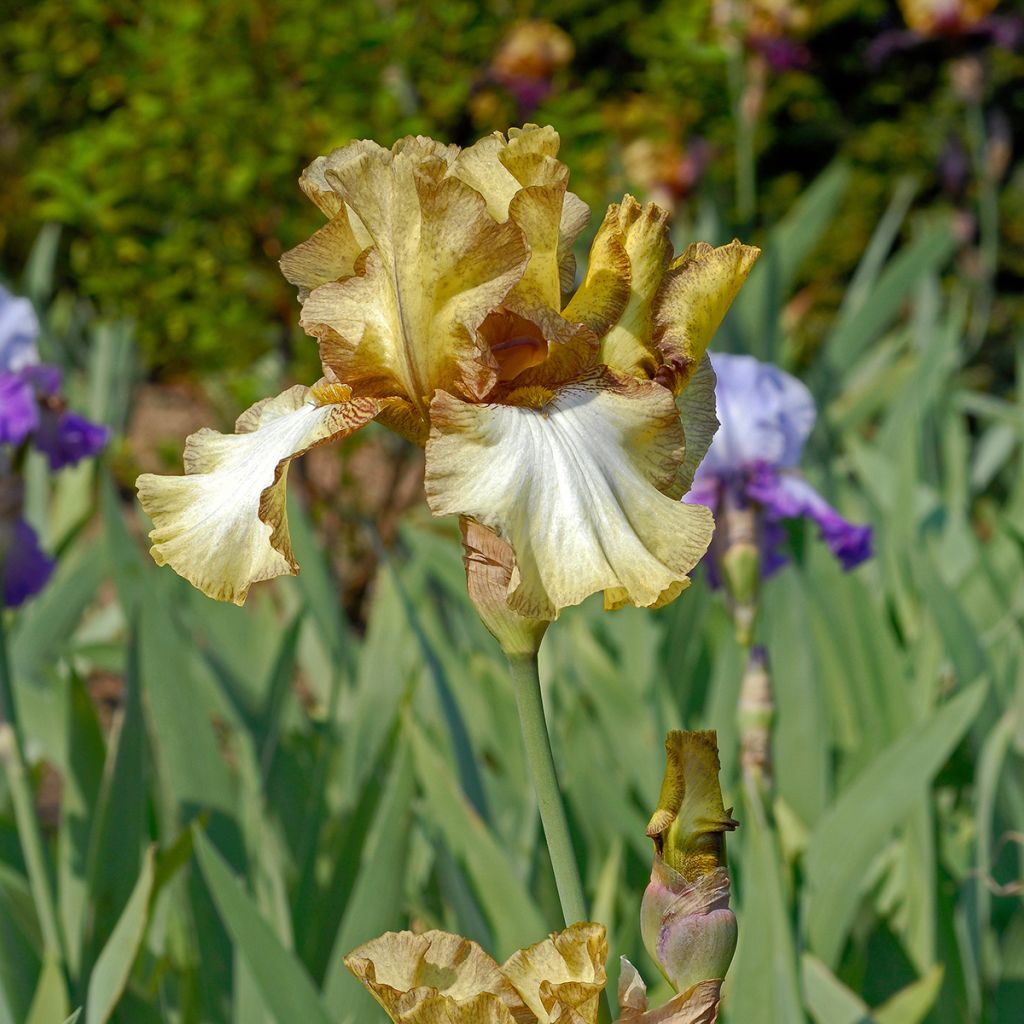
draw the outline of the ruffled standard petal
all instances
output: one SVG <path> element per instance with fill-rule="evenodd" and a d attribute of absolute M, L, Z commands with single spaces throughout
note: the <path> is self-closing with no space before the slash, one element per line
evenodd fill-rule
<path fill-rule="evenodd" d="M 572 245 L 589 220 L 590 210 L 575 194 L 568 191 L 569 168 L 557 158 L 560 142 L 559 134 L 552 128 L 529 124 L 520 129 L 510 129 L 507 138 L 498 131 L 461 152 L 451 171 L 483 196 L 492 217 L 500 223 L 512 218 L 523 229 L 532 256 L 522 280 L 514 290 L 512 298 L 528 306 L 539 305 L 558 310 L 562 299 L 574 286 L 575 266 Z"/>
<path fill-rule="evenodd" d="M 407 1015 L 431 1004 L 439 1012 L 446 1009 L 442 1000 L 464 1002 L 484 994 L 494 997 L 508 1010 L 510 1020 L 528 1020 L 524 1003 L 495 961 L 477 944 L 460 936 L 435 930 L 420 934 L 409 932 L 389 932 L 355 949 L 345 957 L 344 963 L 395 1021 L 421 1020 Z M 445 1021 L 445 1016 L 433 1017 L 428 1015 L 421 1019 Z M 456 1016 L 451 1020 L 461 1022 L 463 1018 Z"/>
<path fill-rule="evenodd" d="M 206 428 L 188 437 L 184 455 L 185 476 L 140 475 L 137 484 L 141 503 L 153 522 L 151 555 L 159 565 L 167 564 L 211 598 L 243 604 L 251 583 L 298 571 L 288 537 L 285 486 L 289 461 L 316 446 L 346 436 L 373 419 L 383 405 L 378 399 L 351 399 L 348 388 L 323 382 L 312 388 L 297 385 L 277 397 L 257 403 L 238 418 L 235 434 L 226 435 Z"/>
<path fill-rule="evenodd" d="M 521 230 L 514 222 L 496 223 L 479 193 L 449 173 L 455 151 L 426 139 L 403 139 L 391 152 L 371 143 L 357 143 L 333 154 L 320 168 L 320 176 L 357 215 L 372 243 L 355 264 L 353 277 L 316 286 L 304 302 L 300 322 L 306 331 L 320 340 L 322 363 L 361 395 L 405 398 L 423 411 L 436 388 L 450 389 L 472 398 L 482 398 L 497 380 L 497 365 L 478 329 L 488 314 L 498 307 L 522 276 L 530 256 Z"/>
<path fill-rule="evenodd" d="M 720 425 L 716 412 L 716 377 L 709 354 L 705 353 L 689 381 L 676 399 L 685 438 L 685 453 L 678 472 L 672 494 L 685 495 L 693 484 L 699 468 L 709 451 Z M 712 501 L 705 501 L 701 495 L 687 496 L 691 503 L 712 505 Z"/>
<path fill-rule="evenodd" d="M 710 341 L 760 254 L 760 250 L 735 240 L 730 244 L 715 248 L 706 243 L 696 243 L 690 246 L 673 262 L 665 276 L 654 304 L 653 318 L 654 328 L 653 342 L 658 354 L 660 363 L 673 378 L 672 385 L 677 394 L 686 384 L 705 352 Z"/>
<path fill-rule="evenodd" d="M 464 1001 L 459 1001 L 437 994 L 421 999 L 402 999 L 391 1018 L 398 1024 L 518 1024 L 505 1004 L 494 995 L 482 994 Z"/>
<path fill-rule="evenodd" d="M 765 464 L 754 467 L 747 481 L 746 488 L 747 496 L 762 505 L 769 520 L 775 520 L 808 517 L 816 522 L 827 545 L 846 570 L 850 570 L 872 556 L 872 528 L 868 525 L 850 523 L 845 519 L 798 473 L 793 471 L 780 473 Z"/>
<path fill-rule="evenodd" d="M 512 546 L 517 562 L 507 590 L 512 609 L 529 618 L 554 619 L 560 610 L 602 590 L 623 591 L 631 604 L 650 607 L 670 588 L 678 588 L 709 546 L 713 525 L 711 513 L 704 507 L 686 505 L 665 495 L 673 485 L 683 453 L 682 431 L 671 393 L 656 383 L 620 377 L 603 367 L 552 392 L 536 388 L 508 398 L 529 404 L 471 405 L 441 391 L 431 405 L 432 433 L 427 445 L 426 488 L 428 502 L 435 515 L 460 514 L 489 527 Z"/>
<path fill-rule="evenodd" d="M 579 922 L 543 941 L 513 954 L 502 967 L 502 972 L 515 988 L 540 1024 L 595 1024 L 601 995 L 607 980 L 605 965 L 607 955 L 607 942 L 604 926 L 591 922 Z"/>
<path fill-rule="evenodd" d="M 617 234 L 629 264 L 629 295 L 625 308 L 602 340 L 600 361 L 616 370 L 632 375 L 653 377 L 661 360 L 654 346 L 654 305 L 672 256 L 672 247 L 668 226 L 668 213 L 654 204 L 640 205 L 632 196 L 626 195 L 621 203 L 611 206 L 601 229 Z"/>

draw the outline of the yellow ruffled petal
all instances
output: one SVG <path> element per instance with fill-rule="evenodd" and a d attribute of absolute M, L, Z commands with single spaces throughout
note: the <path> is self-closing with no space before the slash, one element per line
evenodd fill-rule
<path fill-rule="evenodd" d="M 288 535 L 284 487 L 290 461 L 315 446 L 346 436 L 363 426 L 379 412 L 382 403 L 372 399 L 351 399 L 349 388 L 322 382 L 313 389 L 297 385 L 277 397 L 259 402 L 238 418 L 235 434 L 226 435 L 206 428 L 188 437 L 184 455 L 185 476 L 141 475 L 137 482 L 140 501 L 153 522 L 151 555 L 159 565 L 168 565 L 210 597 L 243 604 L 251 583 L 298 571 Z"/>
<path fill-rule="evenodd" d="M 305 330 L 320 340 L 322 362 L 359 394 L 403 397 L 424 411 L 434 389 L 445 388 L 479 400 L 497 381 L 497 364 L 477 329 L 520 280 L 530 256 L 522 232 L 514 222 L 495 223 L 481 195 L 449 173 L 458 150 L 420 138 L 403 140 L 390 151 L 370 143 L 357 143 L 331 155 L 316 173 L 356 214 L 373 244 L 357 261 L 353 277 L 319 285 L 305 300 L 300 321 Z"/>
<path fill-rule="evenodd" d="M 672 247 L 668 226 L 668 212 L 653 204 L 640 206 L 633 197 L 626 195 L 620 204 L 610 209 L 616 211 L 615 222 L 630 268 L 630 291 L 626 307 L 602 340 L 600 361 L 616 370 L 632 375 L 653 377 L 660 362 L 654 343 L 653 321 L 655 301 L 671 260 Z"/>
<path fill-rule="evenodd" d="M 686 385 L 702 358 L 711 339 L 760 254 L 760 249 L 735 241 L 715 249 L 706 243 L 696 243 L 688 247 L 671 265 L 654 302 L 654 343 L 661 364 L 669 372 L 663 382 L 678 394 Z"/>
<path fill-rule="evenodd" d="M 612 204 L 595 236 L 589 255 L 584 279 L 563 312 L 566 320 L 585 324 L 599 337 L 607 333 L 622 314 L 630 297 L 630 263 L 619 226 L 619 204 Z"/>
<path fill-rule="evenodd" d="M 434 930 L 421 934 L 409 932 L 389 932 L 355 949 L 344 958 L 345 965 L 373 995 L 395 1021 L 405 1022 L 407 1014 L 432 1001 L 439 1006 L 438 995 L 457 1002 L 470 1000 L 487 993 L 508 1009 L 511 1020 L 521 1019 L 525 1009 L 523 1002 L 494 960 L 477 944 L 460 936 Z"/>
<path fill-rule="evenodd" d="M 439 392 L 431 406 L 432 435 L 427 445 L 426 489 L 428 501 L 435 515 L 460 514 L 489 527 L 512 546 L 517 564 L 508 585 L 510 607 L 528 618 L 554 619 L 562 607 L 576 604 L 594 592 L 622 587 L 632 604 L 653 605 L 669 587 L 684 579 L 706 550 L 714 527 L 709 509 L 676 501 L 662 493 L 673 485 L 683 453 L 682 431 L 671 393 L 654 382 L 619 377 L 602 367 L 552 392 L 524 388 L 521 405 L 473 405 Z"/>
<path fill-rule="evenodd" d="M 502 967 L 502 973 L 509 979 L 540 1024 L 595 1024 L 601 995 L 607 980 L 605 967 L 607 944 L 604 926 L 590 922 L 579 922 L 559 933 L 552 933 L 548 939 L 513 954 Z"/>
<path fill-rule="evenodd" d="M 453 173 L 485 197 L 490 215 L 500 223 L 512 219 L 524 230 L 531 253 L 530 264 L 510 299 L 514 308 L 542 306 L 557 310 L 561 307 L 561 296 L 572 289 L 574 282 L 573 243 L 589 220 L 589 207 L 567 189 L 570 169 L 557 158 L 560 142 L 558 133 L 550 126 L 525 125 L 522 129 L 510 129 L 508 138 L 497 132 L 481 140 L 461 153 L 454 164 Z"/>

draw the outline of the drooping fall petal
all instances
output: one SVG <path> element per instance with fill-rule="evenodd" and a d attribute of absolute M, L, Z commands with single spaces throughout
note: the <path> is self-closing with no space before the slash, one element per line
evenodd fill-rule
<path fill-rule="evenodd" d="M 319 383 L 314 389 L 296 385 L 275 398 L 258 402 L 238 418 L 234 435 L 203 429 L 187 438 L 184 456 L 185 476 L 142 475 L 137 482 L 140 501 L 153 522 L 151 555 L 159 565 L 168 564 L 211 598 L 243 604 L 251 583 L 298 571 L 288 536 L 285 485 L 289 461 L 316 446 L 346 436 L 363 426 L 379 412 L 382 402 L 370 398 L 351 399 L 348 387 Z"/>
<path fill-rule="evenodd" d="M 673 484 L 683 455 L 682 431 L 671 393 L 656 383 L 621 377 L 602 367 L 556 390 L 527 389 L 519 405 L 471 405 L 440 391 L 431 406 L 432 435 L 427 445 L 426 487 L 428 502 L 436 515 L 460 514 L 489 527 L 512 546 L 517 564 L 508 586 L 511 608 L 530 618 L 554 619 L 561 608 L 578 603 L 593 592 L 621 588 L 633 605 L 651 606 L 670 588 L 679 586 L 707 548 L 713 528 L 711 513 L 703 507 L 686 505 L 664 495 Z"/>
<path fill-rule="evenodd" d="M 430 395 L 439 387 L 453 389 L 470 398 L 482 398 L 497 380 L 497 364 L 477 329 L 519 281 L 530 257 L 521 229 L 511 221 L 496 223 L 480 194 L 449 172 L 457 150 L 423 139 L 402 139 L 391 151 L 364 141 L 332 153 L 317 173 L 355 213 L 373 245 L 356 260 L 354 276 L 316 286 L 304 302 L 300 322 L 305 330 L 320 340 L 322 362 L 359 395 L 404 397 L 424 411 Z"/>

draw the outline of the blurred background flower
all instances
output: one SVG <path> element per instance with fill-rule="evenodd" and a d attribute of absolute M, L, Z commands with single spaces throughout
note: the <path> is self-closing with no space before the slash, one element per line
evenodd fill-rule
<path fill-rule="evenodd" d="M 23 517 L 23 485 L 20 471 L 30 448 L 43 454 L 53 472 L 99 453 L 107 442 L 108 430 L 69 409 L 61 395 L 61 373 L 58 368 L 39 363 L 36 343 L 40 328 L 30 300 L 14 296 L 0 285 L 0 581 L 6 606 L 17 606 L 38 592 L 46 584 L 55 562 L 43 552 L 35 531 Z"/>

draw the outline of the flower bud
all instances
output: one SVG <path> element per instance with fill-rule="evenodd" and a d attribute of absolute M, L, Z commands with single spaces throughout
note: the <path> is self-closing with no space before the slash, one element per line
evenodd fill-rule
<path fill-rule="evenodd" d="M 685 992 L 698 983 L 723 978 L 734 954 L 737 937 L 736 919 L 729 907 L 730 880 L 725 863 L 725 833 L 738 825 L 723 805 L 718 777 L 719 765 L 715 732 L 670 732 L 666 740 L 667 762 L 659 803 L 646 832 L 655 842 L 655 855 L 650 884 L 645 892 L 641 910 L 641 932 L 646 949 L 677 992 Z"/>

